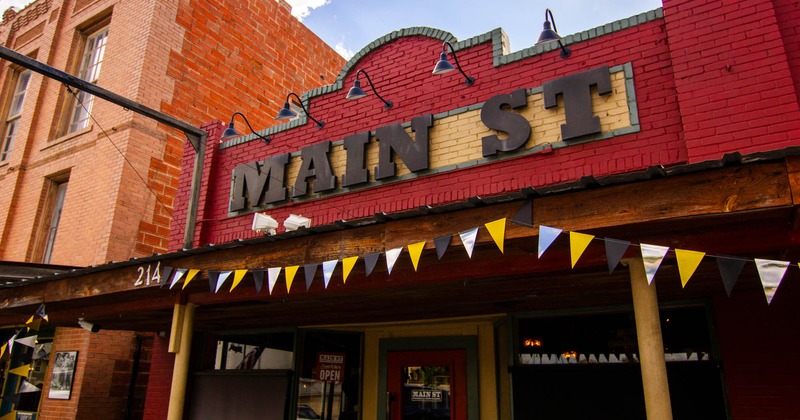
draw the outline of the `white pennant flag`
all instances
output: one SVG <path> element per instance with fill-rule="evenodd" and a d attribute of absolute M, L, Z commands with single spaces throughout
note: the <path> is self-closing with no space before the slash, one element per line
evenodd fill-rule
<path fill-rule="evenodd" d="M 460 238 L 468 254 L 469 258 L 471 258 L 472 254 L 475 244 L 478 231 L 477 227 L 459 233 Z"/>
<path fill-rule="evenodd" d="M 16 339 L 15 342 L 32 348 L 35 347 L 36 340 L 38 336 L 28 336 L 30 337 L 19 338 L 21 339 Z"/>
<path fill-rule="evenodd" d="M 222 271 L 224 272 L 220 272 L 217 282 L 215 290 L 215 293 L 217 293 L 226 280 L 232 273 L 232 271 Z"/>
<path fill-rule="evenodd" d="M 756 264 L 768 304 L 770 304 L 772 299 L 784 276 L 789 266 L 789 262 L 761 259 L 754 259 Z"/>
<path fill-rule="evenodd" d="M 170 285 L 169 288 L 171 289 L 183 276 L 188 270 L 184 268 L 179 268 L 181 269 L 176 269 Z"/>
<path fill-rule="evenodd" d="M 269 268 L 267 269 L 268 277 L 268 289 L 270 294 L 272 294 L 275 285 L 278 279 L 281 270 L 280 266 L 276 268 Z"/>
<path fill-rule="evenodd" d="M 325 288 L 327 288 L 330 281 L 333 273 L 338 262 L 338 260 L 331 260 L 323 262 L 323 266 L 324 284 Z"/>
<path fill-rule="evenodd" d="M 554 228 L 546 226 L 540 225 L 539 228 L 538 253 L 538 258 L 540 258 L 546 250 L 555 240 L 562 232 L 562 229 Z"/>
<path fill-rule="evenodd" d="M 644 244 L 640 244 L 643 261 L 648 283 L 651 284 L 655 274 L 669 249 L 668 247 Z"/>
<path fill-rule="evenodd" d="M 392 269 L 396 262 L 399 256 L 402 251 L 403 247 L 399 247 L 386 251 L 386 260 L 387 264 L 388 274 L 391 274 Z"/>

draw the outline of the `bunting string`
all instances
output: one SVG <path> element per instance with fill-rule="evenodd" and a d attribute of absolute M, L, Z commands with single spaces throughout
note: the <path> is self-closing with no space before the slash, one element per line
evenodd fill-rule
<path fill-rule="evenodd" d="M 766 299 L 769 305 L 789 267 L 794 266 L 800 268 L 800 264 L 784 261 L 744 258 L 733 256 L 713 255 L 697 250 L 675 249 L 655 244 L 638 243 L 611 238 L 599 238 L 589 234 L 571 231 L 569 235 L 571 267 L 574 268 L 592 241 L 603 241 L 609 274 L 613 272 L 631 246 L 639 247 L 648 283 L 651 285 L 662 262 L 670 251 L 674 253 L 680 277 L 681 286 L 685 288 L 702 261 L 706 259 L 716 259 L 721 279 L 727 295 L 730 295 L 746 262 L 753 262 L 756 266 Z M 393 269 L 404 250 L 409 254 L 415 273 L 420 269 L 419 262 L 425 246 L 430 242 L 435 246 L 438 261 L 442 259 L 449 247 L 453 236 L 458 235 L 469 258 L 472 257 L 480 225 L 455 233 L 386 250 L 310 264 L 225 271 L 208 271 L 210 293 L 217 293 L 230 275 L 234 274 L 231 292 L 236 288 L 248 272 L 252 275 L 256 292 L 261 293 L 265 271 L 268 276 L 268 290 L 271 295 L 283 271 L 287 293 L 291 293 L 294 277 L 301 266 L 304 270 L 306 291 L 311 288 L 318 268 L 322 266 L 324 289 L 328 288 L 338 264 L 342 263 L 342 285 L 346 283 L 358 260 L 363 258 L 366 278 L 372 274 L 381 255 L 385 256 L 387 273 L 391 275 Z M 510 221 L 517 225 L 538 229 L 538 259 L 542 257 L 548 249 L 564 231 L 560 228 L 542 225 L 534 226 L 532 220 L 532 205 L 529 199 Z M 161 286 L 170 281 L 169 289 L 184 281 L 183 288 L 196 276 L 199 270 L 190 268 L 176 268 L 164 266 Z M 507 220 L 504 218 L 488 222 L 483 227 L 491 236 L 499 251 L 503 254 Z"/>

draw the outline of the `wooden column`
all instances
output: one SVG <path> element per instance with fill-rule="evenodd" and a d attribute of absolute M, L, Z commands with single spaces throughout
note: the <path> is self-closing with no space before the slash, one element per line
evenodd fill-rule
<path fill-rule="evenodd" d="M 672 420 L 672 415 L 668 381 L 656 290 L 655 284 L 648 284 L 644 265 L 641 259 L 627 259 L 623 263 L 629 267 L 639 351 L 640 364 L 644 394 L 646 412 L 648 420 Z"/>
<path fill-rule="evenodd" d="M 170 347 L 169 351 L 176 354 L 173 372 L 169 403 L 167 420 L 182 420 L 186 396 L 186 387 L 188 380 L 189 363 L 195 307 L 196 305 L 190 303 L 185 305 L 175 304 Z"/>

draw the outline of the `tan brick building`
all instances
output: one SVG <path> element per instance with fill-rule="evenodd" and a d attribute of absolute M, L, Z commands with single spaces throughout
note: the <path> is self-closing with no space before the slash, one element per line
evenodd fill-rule
<path fill-rule="evenodd" d="M 256 130 L 275 124 L 274 117 L 289 91 L 304 92 L 333 80 L 345 61 L 295 18 L 285 0 L 263 0 L 254 2 L 195 0 L 37 0 L 21 10 L 5 10 L 0 25 L 0 42 L 3 46 L 94 83 L 106 89 L 195 126 L 216 119 L 228 119 L 236 110 L 245 114 Z M 0 261 L 53 264 L 82 267 L 146 256 L 166 251 L 185 138 L 179 131 L 167 129 L 150 119 L 106 101 L 78 92 L 42 75 L 0 60 L 0 249 Z M 102 408 L 90 405 L 87 390 L 108 401 L 109 387 L 74 387 L 70 405 L 42 409 L 41 418 L 74 418 L 83 412 L 102 419 L 122 415 L 125 397 Z M 52 350 L 94 351 L 93 346 L 103 346 L 97 338 L 64 342 L 80 344 L 67 349 L 55 340 Z M 79 356 L 79 368 L 100 361 Z M 125 338 L 115 337 L 133 343 L 132 334 Z M 96 365 L 86 370 L 106 369 Z M 124 350 L 119 357 L 130 358 Z"/>

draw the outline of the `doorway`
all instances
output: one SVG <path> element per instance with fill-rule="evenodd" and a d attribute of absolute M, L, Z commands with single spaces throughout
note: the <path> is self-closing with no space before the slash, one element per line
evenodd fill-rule
<path fill-rule="evenodd" d="M 424 351 L 393 351 L 387 353 L 387 418 L 394 420 L 461 420 L 467 418 L 466 350 L 426 350 Z"/>

